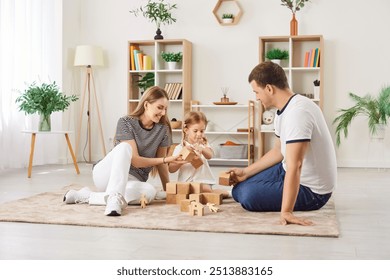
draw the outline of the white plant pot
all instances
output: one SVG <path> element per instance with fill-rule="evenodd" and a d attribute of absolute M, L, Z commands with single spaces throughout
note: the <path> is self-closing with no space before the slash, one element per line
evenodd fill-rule
<path fill-rule="evenodd" d="M 222 19 L 222 22 L 225 23 L 233 23 L 233 18 L 226 18 Z"/>
<path fill-rule="evenodd" d="M 272 62 L 279 65 L 280 67 L 281 64 L 281 60 L 279 59 L 271 59 L 271 63 Z"/>
<path fill-rule="evenodd" d="M 167 62 L 168 68 L 170 70 L 174 70 L 179 68 L 179 63 L 177 62 Z"/>

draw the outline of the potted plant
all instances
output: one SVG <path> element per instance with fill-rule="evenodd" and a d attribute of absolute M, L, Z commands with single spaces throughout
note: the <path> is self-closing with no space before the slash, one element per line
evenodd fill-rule
<path fill-rule="evenodd" d="M 369 94 L 363 97 L 360 97 L 352 93 L 348 93 L 350 97 L 356 104 L 350 108 L 338 110 L 341 114 L 334 119 L 333 124 L 337 124 L 336 131 L 336 143 L 338 147 L 341 142 L 341 133 L 343 133 L 345 138 L 348 136 L 348 128 L 352 121 L 356 116 L 361 115 L 368 117 L 368 124 L 370 135 L 382 138 L 384 137 L 384 129 L 390 116 L 390 87 L 385 87 L 380 90 L 378 97 L 374 97 Z M 383 133 L 381 136 L 380 133 Z"/>
<path fill-rule="evenodd" d="M 222 16 L 222 22 L 225 23 L 233 23 L 234 18 L 233 14 L 229 13 L 224 13 Z"/>
<path fill-rule="evenodd" d="M 154 39 L 158 40 L 159 39 L 163 39 L 160 28 L 162 24 L 163 25 L 167 24 L 167 25 L 171 24 L 177 20 L 172 16 L 171 11 L 178 8 L 176 4 L 165 3 L 164 0 L 152 1 L 154 0 L 148 0 L 147 4 L 136 9 L 129 11 L 136 16 L 142 14 L 144 18 L 148 19 L 151 22 L 155 22 L 157 30 Z"/>
<path fill-rule="evenodd" d="M 168 64 L 168 69 L 173 70 L 171 69 L 176 69 L 178 68 L 178 64 L 181 62 L 183 57 L 182 52 L 166 52 L 162 51 L 161 54 L 162 59 Z"/>
<path fill-rule="evenodd" d="M 266 52 L 265 57 L 273 62 L 279 64 L 280 66 L 281 60 L 285 60 L 289 58 L 289 52 L 286 50 L 282 50 L 278 48 L 274 48 L 272 49 L 271 49 Z"/>
<path fill-rule="evenodd" d="M 38 113 L 40 116 L 39 131 L 51 131 L 51 113 L 58 111 L 64 111 L 67 109 L 71 102 L 78 100 L 78 97 L 74 95 L 68 96 L 63 95 L 59 90 L 59 89 L 55 82 L 47 84 L 43 82 L 41 85 L 37 85 L 34 81 L 33 83 L 29 85 L 27 89 L 16 99 L 16 103 L 20 103 L 19 106 L 19 111 L 23 111 L 27 114 L 31 114 Z"/>
<path fill-rule="evenodd" d="M 135 81 L 135 84 L 142 90 L 141 94 L 146 91 L 149 87 L 154 86 L 155 82 L 155 77 L 154 73 L 150 72 L 148 72 L 140 79 Z M 140 77 L 142 76 L 140 75 L 139 75 Z"/>

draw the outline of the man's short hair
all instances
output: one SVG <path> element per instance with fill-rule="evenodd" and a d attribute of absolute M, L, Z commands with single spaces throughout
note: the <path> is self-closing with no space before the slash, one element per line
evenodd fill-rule
<path fill-rule="evenodd" d="M 254 80 L 262 89 L 268 84 L 272 85 L 280 89 L 285 89 L 289 88 L 288 80 L 284 71 L 282 67 L 277 64 L 270 61 L 266 61 L 259 64 L 252 70 L 248 78 L 248 82 L 250 83 Z"/>

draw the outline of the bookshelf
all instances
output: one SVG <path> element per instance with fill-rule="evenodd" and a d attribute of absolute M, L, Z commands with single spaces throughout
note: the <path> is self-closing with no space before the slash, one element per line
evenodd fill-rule
<path fill-rule="evenodd" d="M 323 64 L 324 44 L 322 35 L 301 35 L 297 36 L 268 36 L 259 38 L 259 59 L 260 63 L 265 61 L 265 53 L 272 48 L 278 48 L 289 51 L 289 59 L 280 63 L 286 73 L 290 87 L 294 93 L 302 94 L 307 96 L 313 100 L 322 110 L 323 106 L 323 99 L 324 93 L 323 88 L 324 82 L 323 75 L 324 77 Z M 261 130 L 260 127 L 258 134 L 258 153 L 259 159 L 270 147 L 271 141 L 274 131 Z M 318 66 L 305 66 L 305 54 L 315 49 L 319 49 Z M 262 116 L 264 109 L 260 102 L 259 104 L 258 115 L 261 126 Z M 316 94 L 319 89 L 319 91 L 315 99 L 314 80 L 320 80 L 320 86 L 316 90 Z"/>
<path fill-rule="evenodd" d="M 154 73 L 154 84 L 163 88 L 168 89 L 171 97 L 168 113 L 170 119 L 175 118 L 178 120 L 182 120 L 185 113 L 190 110 L 190 103 L 192 95 L 192 43 L 184 39 L 165 39 L 163 40 L 144 40 L 128 41 L 127 49 L 128 57 L 127 69 L 128 75 L 128 105 L 127 109 L 128 113 L 132 112 L 136 107 L 142 95 L 142 90 L 138 87 L 137 82 L 148 73 Z M 161 55 L 161 51 L 168 52 L 182 52 L 183 58 L 179 68 L 177 69 L 169 69 L 167 63 L 162 60 Z M 135 67 L 132 63 L 131 52 L 134 48 L 139 50 L 151 60 L 149 63 L 151 69 L 147 70 Z M 181 129 L 175 129 L 174 132 L 181 132 Z"/>
<path fill-rule="evenodd" d="M 205 133 L 207 138 L 215 153 L 215 157 L 209 160 L 209 165 L 220 166 L 246 166 L 254 162 L 255 130 L 255 103 L 252 99 L 246 104 L 226 105 L 202 104 L 198 101 L 192 99 L 191 104 L 191 111 L 203 111 L 207 117 L 209 122 Z M 247 155 L 243 158 L 222 158 L 220 155 L 220 144 L 224 143 L 228 140 L 232 141 L 238 144 L 247 144 Z M 225 122 L 226 118 L 231 115 L 234 110 L 237 116 L 235 122 Z"/>

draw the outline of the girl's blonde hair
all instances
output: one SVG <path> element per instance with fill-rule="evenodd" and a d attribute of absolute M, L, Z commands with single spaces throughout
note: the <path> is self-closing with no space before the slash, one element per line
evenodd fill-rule
<path fill-rule="evenodd" d="M 187 136 L 185 132 L 185 128 L 189 128 L 190 125 L 197 124 L 204 121 L 205 127 L 207 127 L 208 121 L 204 113 L 199 111 L 192 111 L 190 112 L 189 112 L 185 115 L 183 127 L 183 136 L 182 143 L 184 146 L 184 142 Z"/>

